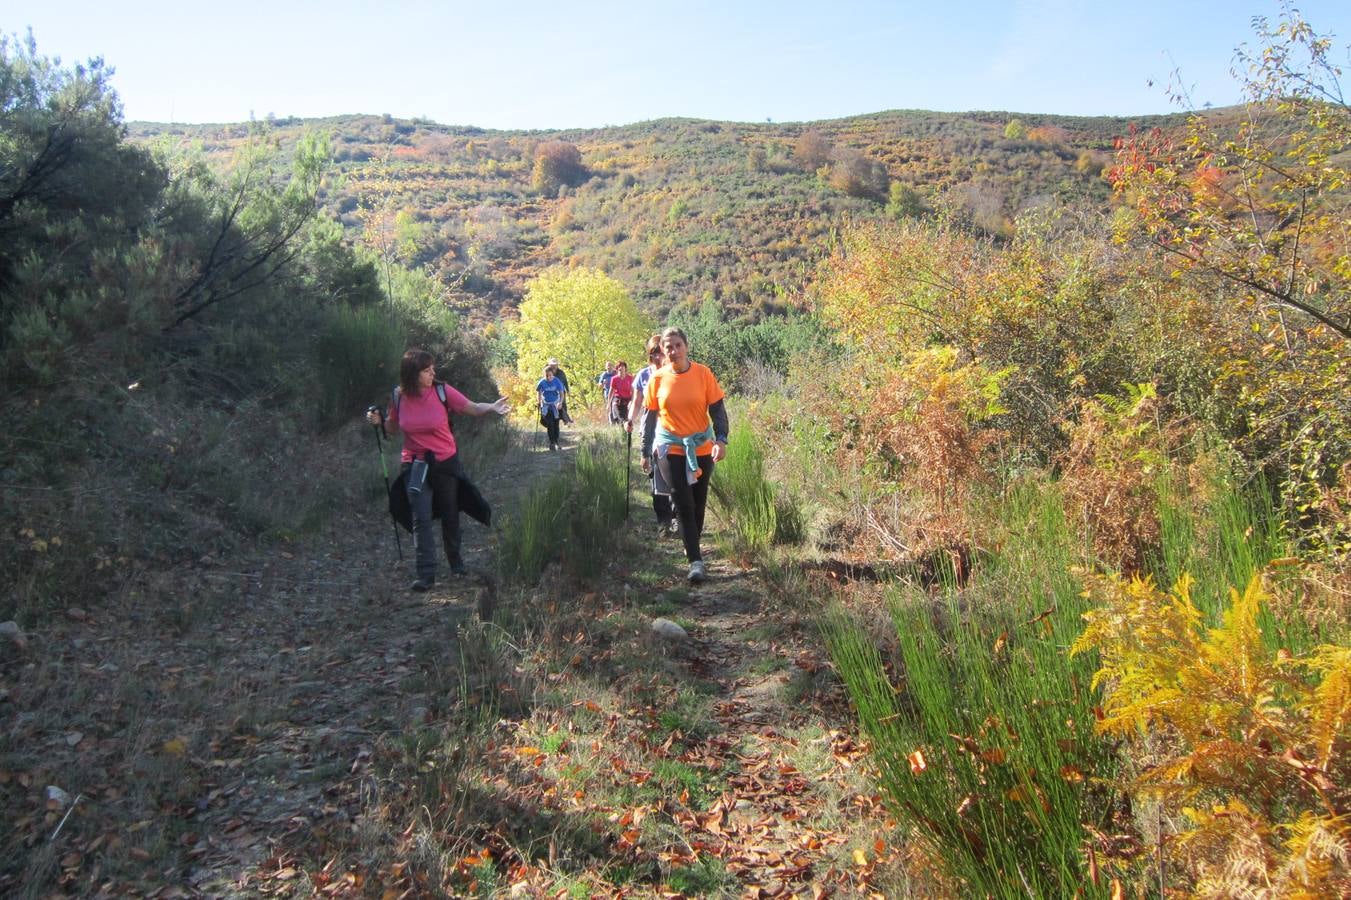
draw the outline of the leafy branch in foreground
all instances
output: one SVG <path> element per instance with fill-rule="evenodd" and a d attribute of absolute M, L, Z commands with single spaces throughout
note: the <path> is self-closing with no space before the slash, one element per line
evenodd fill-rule
<path fill-rule="evenodd" d="M 1099 604 L 1083 616 L 1089 625 L 1070 650 L 1074 655 L 1095 649 L 1102 659 L 1093 686 L 1104 686 L 1103 715 L 1097 730 L 1164 747 L 1163 756 L 1134 779 L 1133 790 L 1183 804 L 1181 811 L 1192 826 L 1169 843 L 1169 851 L 1194 880 L 1193 888 L 1205 896 L 1346 896 L 1351 889 L 1351 769 L 1346 751 L 1351 723 L 1351 647 L 1326 644 L 1295 657 L 1287 649 L 1271 650 L 1264 639 L 1260 612 L 1269 598 L 1261 575 L 1255 576 L 1242 593 L 1231 589 L 1230 605 L 1219 627 L 1204 628 L 1202 613 L 1191 600 L 1191 579 L 1184 575 L 1169 593 L 1159 590 L 1151 580 L 1085 573 L 1086 594 Z"/>

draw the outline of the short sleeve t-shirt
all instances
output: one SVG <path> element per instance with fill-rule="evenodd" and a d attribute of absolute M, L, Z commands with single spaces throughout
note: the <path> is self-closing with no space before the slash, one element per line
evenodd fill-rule
<path fill-rule="evenodd" d="M 610 383 L 610 390 L 612 395 L 617 398 L 624 399 L 631 399 L 633 396 L 633 375 L 627 375 L 621 376 L 617 374 L 612 379 Z"/>
<path fill-rule="evenodd" d="M 657 370 L 648 381 L 644 394 L 644 403 L 647 409 L 656 411 L 659 425 L 676 436 L 685 436 L 708 430 L 710 423 L 709 406 L 723 399 L 724 394 L 710 368 L 693 361 L 684 373 L 676 373 L 668 364 Z M 696 452 L 701 455 L 711 452 L 713 442 L 704 442 Z M 669 452 L 684 456 L 683 448 L 675 446 Z"/>
<path fill-rule="evenodd" d="M 541 379 L 536 386 L 536 391 L 541 394 L 543 402 L 550 404 L 558 403 L 566 386 L 556 378 L 551 378 Z"/>
<path fill-rule="evenodd" d="M 401 458 L 403 462 L 410 462 L 417 458 L 423 458 L 426 451 L 431 451 L 439 462 L 456 455 L 456 444 L 448 419 L 448 413 L 462 413 L 470 406 L 470 400 L 448 384 L 444 386 L 447 401 L 443 405 L 434 387 L 416 395 L 402 394 L 397 405 L 391 405 L 389 419 L 404 432 L 404 440 Z"/>

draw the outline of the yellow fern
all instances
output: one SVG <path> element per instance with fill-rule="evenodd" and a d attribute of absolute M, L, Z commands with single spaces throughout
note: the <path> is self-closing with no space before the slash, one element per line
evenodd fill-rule
<path fill-rule="evenodd" d="M 1150 580 L 1081 572 L 1086 594 L 1097 602 L 1071 652 L 1098 651 L 1101 662 L 1093 684 L 1103 688 L 1103 713 L 1097 729 L 1129 738 L 1150 734 L 1156 761 L 1132 783 L 1131 789 L 1202 804 L 1183 809 L 1192 827 L 1177 835 L 1170 850 L 1191 874 L 1196 896 L 1253 897 L 1351 896 L 1351 769 L 1344 758 L 1351 719 L 1351 648 L 1325 645 L 1300 658 L 1266 648 L 1259 619 L 1267 595 L 1260 575 L 1241 592 L 1232 589 L 1221 625 L 1207 629 L 1191 597 L 1191 580 L 1184 575 L 1169 592 L 1160 591 Z M 1158 761 L 1158 745 L 1168 748 Z"/>
<path fill-rule="evenodd" d="M 1304 663 L 1310 669 L 1323 675 L 1314 693 L 1310 707 L 1311 719 L 1311 737 L 1315 751 L 1315 766 L 1327 772 L 1332 764 L 1337 741 L 1346 738 L 1351 716 L 1351 648 L 1323 644 Z"/>

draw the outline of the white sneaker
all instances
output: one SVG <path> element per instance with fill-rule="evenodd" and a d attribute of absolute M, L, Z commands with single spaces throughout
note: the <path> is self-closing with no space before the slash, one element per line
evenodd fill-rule
<path fill-rule="evenodd" d="M 691 583 L 699 583 L 705 581 L 707 577 L 707 573 L 705 563 L 701 560 L 696 560 L 690 564 L 689 574 L 686 579 Z"/>

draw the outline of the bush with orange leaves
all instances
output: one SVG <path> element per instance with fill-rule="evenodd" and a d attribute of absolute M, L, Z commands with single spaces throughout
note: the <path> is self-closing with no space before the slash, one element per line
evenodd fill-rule
<path fill-rule="evenodd" d="M 989 423 L 1004 411 L 999 402 L 1001 384 L 1008 370 L 991 370 L 979 361 L 963 361 L 952 347 L 936 347 L 914 352 L 898 364 L 883 368 L 859 360 L 837 369 L 834 382 L 822 382 L 819 371 L 814 385 L 800 395 L 813 414 L 827 422 L 834 436 L 837 464 L 868 473 L 886 483 L 913 490 L 925 508 L 916 516 L 907 516 L 908 536 L 883 541 L 893 548 L 926 549 L 947 545 L 968 532 L 963 511 L 974 487 L 988 480 L 987 450 L 998 441 L 998 433 Z M 873 529 L 897 527 L 897 522 L 884 527 L 873 520 Z"/>
<path fill-rule="evenodd" d="M 1067 516 L 1090 537 L 1095 554 L 1104 564 L 1126 573 L 1140 572 L 1159 547 L 1161 535 L 1157 486 L 1169 462 L 1169 452 L 1177 437 L 1160 424 L 1158 398 L 1153 384 L 1126 385 L 1126 397 L 1101 396 L 1078 404 L 1078 421 L 1066 427 L 1070 443 L 1059 459 Z"/>

